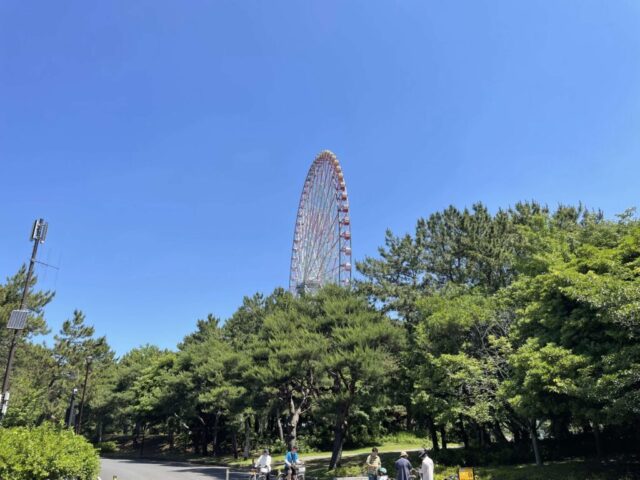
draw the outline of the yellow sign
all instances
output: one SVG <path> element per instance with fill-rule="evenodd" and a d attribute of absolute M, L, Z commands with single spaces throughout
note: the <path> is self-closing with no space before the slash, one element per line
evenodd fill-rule
<path fill-rule="evenodd" d="M 473 468 L 469 467 L 470 468 L 460 468 L 458 474 L 458 476 L 459 480 L 474 480 L 474 472 Z"/>

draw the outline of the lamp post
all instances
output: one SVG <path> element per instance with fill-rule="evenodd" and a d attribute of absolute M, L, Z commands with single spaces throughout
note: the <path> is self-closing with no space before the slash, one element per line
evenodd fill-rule
<path fill-rule="evenodd" d="M 19 310 L 13 310 L 6 328 L 13 329 L 13 334 L 2 385 L 0 413 L 0 422 L 2 421 L 8 409 L 10 376 L 19 334 L 26 326 L 27 311 L 25 310 L 29 289 L 34 267 L 36 260 L 38 247 L 40 243 L 44 243 L 48 228 L 48 223 L 41 219 L 37 219 L 34 223 L 32 231 L 31 238 L 34 244 L 28 269 L 22 294 Z"/>
<path fill-rule="evenodd" d="M 86 368 L 84 381 L 82 395 L 80 405 L 79 415 L 76 433 L 81 434 L 82 423 L 83 415 L 83 411 L 88 380 L 89 372 L 90 372 L 90 368 L 93 358 L 91 355 L 86 358 Z"/>

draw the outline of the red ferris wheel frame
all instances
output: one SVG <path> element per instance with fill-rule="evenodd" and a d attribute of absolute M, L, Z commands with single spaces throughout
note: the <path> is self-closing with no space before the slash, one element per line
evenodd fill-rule
<path fill-rule="evenodd" d="M 329 283 L 345 286 L 351 284 L 351 226 L 347 190 L 343 172 L 337 157 L 331 152 L 325 149 L 316 157 L 308 172 L 301 195 L 297 215 L 292 250 L 289 288 L 292 293 L 312 292 Z"/>

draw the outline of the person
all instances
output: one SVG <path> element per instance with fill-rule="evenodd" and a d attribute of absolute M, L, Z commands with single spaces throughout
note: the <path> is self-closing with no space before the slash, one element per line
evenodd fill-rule
<path fill-rule="evenodd" d="M 381 467 L 381 460 L 378 454 L 378 449 L 374 447 L 370 455 L 366 458 L 365 466 L 368 477 L 369 480 L 377 480 L 378 476 L 378 471 Z"/>
<path fill-rule="evenodd" d="M 409 480 L 410 474 L 412 469 L 412 465 L 408 459 L 408 455 L 406 451 L 402 451 L 399 459 L 395 462 L 396 474 L 396 480 Z"/>
<path fill-rule="evenodd" d="M 423 448 L 419 456 L 421 460 L 421 466 L 419 471 L 420 473 L 421 480 L 434 480 L 434 463 L 432 459 L 428 455 L 427 450 Z"/>
<path fill-rule="evenodd" d="M 389 480 L 389 477 L 388 477 L 386 468 L 382 467 L 381 467 L 378 472 L 378 480 Z"/>
<path fill-rule="evenodd" d="M 266 469 L 265 476 L 265 480 L 270 480 L 270 476 L 272 459 L 269 453 L 268 449 L 264 448 L 262 455 L 258 459 L 255 464 L 255 468 L 259 469 L 261 473 L 263 468 Z"/>
<path fill-rule="evenodd" d="M 297 479 L 296 472 L 296 465 L 299 461 L 298 450 L 296 446 L 293 446 L 290 451 L 287 452 L 285 456 L 285 471 L 287 480 L 291 480 L 292 476 Z"/>

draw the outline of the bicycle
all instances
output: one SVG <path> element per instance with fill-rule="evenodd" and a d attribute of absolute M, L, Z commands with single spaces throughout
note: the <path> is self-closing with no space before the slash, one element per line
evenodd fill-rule
<path fill-rule="evenodd" d="M 301 462 L 291 467 L 292 469 L 291 480 L 305 480 L 305 476 L 306 468 L 303 462 Z M 277 476 L 277 480 L 288 480 L 288 476 L 285 470 L 279 472 Z"/>
<path fill-rule="evenodd" d="M 249 480 L 266 480 L 268 472 L 269 472 L 267 467 L 254 467 L 249 473 Z"/>

